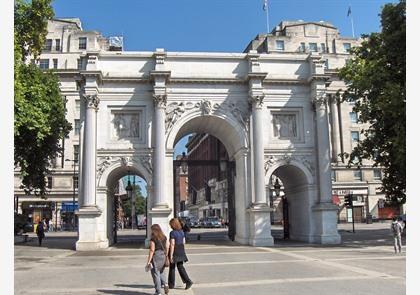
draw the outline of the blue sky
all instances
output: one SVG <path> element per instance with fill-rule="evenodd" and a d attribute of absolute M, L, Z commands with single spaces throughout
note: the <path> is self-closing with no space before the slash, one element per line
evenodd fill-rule
<path fill-rule="evenodd" d="M 98 30 L 105 36 L 118 35 L 124 35 L 125 50 L 148 51 L 153 51 L 157 48 L 164 48 L 169 51 L 205 51 L 228 52 L 242 52 L 247 45 L 257 34 L 266 32 L 266 17 L 263 8 L 263 0 L 118 0 L 54 0 L 53 5 L 57 17 L 79 17 L 82 21 L 85 30 Z M 351 24 L 347 14 L 348 8 L 351 3 L 356 36 L 367 33 L 380 30 L 379 12 L 382 6 L 386 3 L 398 1 L 369 0 L 269 0 L 269 8 L 270 30 L 282 20 L 328 21 L 333 23 L 344 36 L 351 36 Z"/>

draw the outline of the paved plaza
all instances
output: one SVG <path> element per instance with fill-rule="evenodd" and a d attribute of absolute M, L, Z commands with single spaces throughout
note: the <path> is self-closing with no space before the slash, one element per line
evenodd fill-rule
<path fill-rule="evenodd" d="M 332 294 L 371 294 L 392 295 L 405 294 L 406 286 L 406 271 L 405 240 L 402 254 L 394 254 L 388 223 L 356 224 L 356 233 L 351 233 L 351 224 L 339 224 L 339 231 L 344 242 L 337 246 L 312 245 L 303 243 L 281 240 L 281 228 L 275 229 L 273 233 L 276 238 L 275 247 L 253 247 L 240 245 L 228 240 L 224 229 L 193 229 L 186 249 L 190 261 L 186 264 L 186 268 L 194 283 L 190 290 L 185 291 L 179 276 L 176 280 L 177 288 L 169 294 L 195 294 L 199 295 L 228 294 L 254 295 L 259 294 L 286 294 L 290 295 L 315 294 L 327 295 Z M 148 252 L 143 246 L 144 230 L 119 232 L 119 243 L 114 247 L 102 251 L 86 252 L 77 252 L 72 249 L 77 238 L 75 233 L 69 232 L 47 233 L 43 247 L 38 247 L 35 235 L 30 234 L 28 243 L 15 243 L 15 294 L 111 294 L 134 295 L 153 294 L 154 290 L 150 274 L 143 271 Z"/>

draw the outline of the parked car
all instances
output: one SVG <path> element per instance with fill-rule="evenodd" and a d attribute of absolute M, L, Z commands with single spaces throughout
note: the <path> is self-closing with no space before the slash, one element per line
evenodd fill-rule
<path fill-rule="evenodd" d="M 190 217 L 189 221 L 191 229 L 192 228 L 198 228 L 200 227 L 200 223 L 198 219 L 194 217 Z"/>
<path fill-rule="evenodd" d="M 217 217 L 209 217 L 208 219 L 209 227 L 214 228 L 221 228 L 222 226 L 220 219 Z"/>

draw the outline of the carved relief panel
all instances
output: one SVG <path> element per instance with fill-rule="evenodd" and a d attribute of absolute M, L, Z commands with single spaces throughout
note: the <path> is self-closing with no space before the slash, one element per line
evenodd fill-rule
<path fill-rule="evenodd" d="M 289 140 L 293 142 L 303 142 L 303 125 L 302 110 L 297 108 L 292 109 L 284 110 L 272 110 L 271 113 L 272 120 L 271 121 L 272 137 L 274 141 L 283 140 Z"/>
<path fill-rule="evenodd" d="M 111 141 L 126 141 L 143 142 L 144 138 L 144 132 L 145 126 L 143 109 L 110 109 L 110 128 L 109 137 Z"/>

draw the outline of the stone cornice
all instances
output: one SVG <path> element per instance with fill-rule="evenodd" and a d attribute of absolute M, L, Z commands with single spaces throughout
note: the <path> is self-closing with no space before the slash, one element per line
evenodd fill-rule
<path fill-rule="evenodd" d="M 251 79 L 257 79 L 264 80 L 268 74 L 267 72 L 249 72 L 246 77 L 246 81 L 249 81 Z"/>

